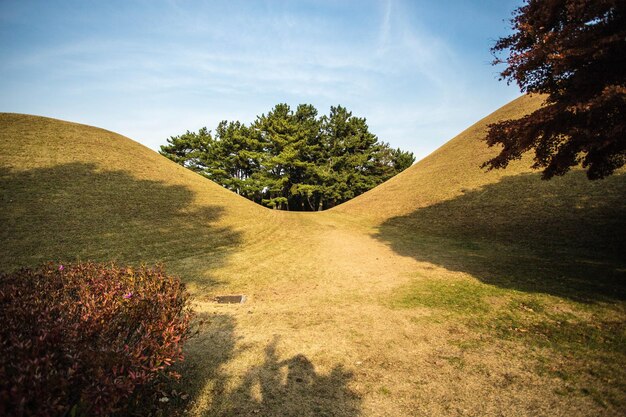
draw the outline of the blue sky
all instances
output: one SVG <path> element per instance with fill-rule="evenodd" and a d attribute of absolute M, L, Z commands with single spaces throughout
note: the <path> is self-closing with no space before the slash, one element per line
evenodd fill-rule
<path fill-rule="evenodd" d="M 93 125 L 118 132 L 157 150 L 169 136 L 206 126 L 213 130 L 221 120 L 238 120 L 248 123 L 283 101 L 295 108 L 299 103 L 312 103 L 321 114 L 327 114 L 330 106 L 341 104 L 360 117 L 366 117 L 371 131 L 384 141 L 415 153 L 419 160 L 481 118 L 521 94 L 516 86 L 499 81 L 489 50 L 495 39 L 509 33 L 508 19 L 521 0 L 444 1 L 392 0 L 368 1 L 130 1 L 52 1 L 0 0 L 0 111 L 42 115 Z"/>

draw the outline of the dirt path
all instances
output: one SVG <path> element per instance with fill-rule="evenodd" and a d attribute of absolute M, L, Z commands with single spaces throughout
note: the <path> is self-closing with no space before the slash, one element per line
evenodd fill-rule
<path fill-rule="evenodd" d="M 196 381 L 200 394 L 192 415 L 334 416 L 495 415 L 586 415 L 580 409 L 595 410 L 587 400 L 561 398 L 553 393 L 557 381 L 539 377 L 525 358 L 525 348 L 495 340 L 426 308 L 398 309 L 389 305 L 394 293 L 403 286 L 421 279 L 472 279 L 462 273 L 448 271 L 435 265 L 400 256 L 372 236 L 373 231 L 346 224 L 330 216 L 286 216 L 272 240 L 260 239 L 232 255 L 228 264 L 214 274 L 222 281 L 221 292 L 244 292 L 250 300 L 242 305 L 217 305 L 211 302 L 199 302 L 198 309 L 207 321 L 206 332 L 191 345 L 191 356 L 204 357 L 195 364 L 207 380 Z"/>

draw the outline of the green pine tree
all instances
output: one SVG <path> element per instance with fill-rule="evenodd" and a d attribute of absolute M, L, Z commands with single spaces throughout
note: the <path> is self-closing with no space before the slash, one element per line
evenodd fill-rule
<path fill-rule="evenodd" d="M 415 159 L 412 153 L 392 148 L 370 132 L 365 119 L 356 117 L 343 106 L 331 107 L 329 115 L 318 117 L 318 112 L 312 105 L 304 104 L 298 106 L 295 112 L 285 103 L 276 105 L 269 113 L 260 115 L 250 126 L 237 122 L 222 121 L 215 130 L 214 136 L 205 128 L 167 139 L 168 144 L 161 147 L 161 153 L 174 161 L 199 173 L 233 191 L 256 202 L 276 209 L 306 211 L 327 209 L 357 196 L 383 182 L 410 166 Z"/>

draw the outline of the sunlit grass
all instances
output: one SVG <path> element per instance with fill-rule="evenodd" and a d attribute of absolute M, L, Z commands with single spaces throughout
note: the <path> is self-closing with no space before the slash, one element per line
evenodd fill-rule
<path fill-rule="evenodd" d="M 540 181 L 525 159 L 505 171 L 485 173 L 477 165 L 493 153 L 479 141 L 487 122 L 522 114 L 540 104 L 540 99 L 522 98 L 494 113 L 391 181 L 344 205 L 324 213 L 286 213 L 263 209 L 125 138 L 100 129 L 36 117 L 0 115 L 0 269 L 11 269 L 52 259 L 110 260 L 132 263 L 164 261 L 169 271 L 182 277 L 192 290 L 203 331 L 188 346 L 182 386 L 193 395 L 189 414 L 207 416 L 250 415 L 354 416 L 361 415 L 621 415 L 626 408 L 624 329 L 626 316 L 623 256 L 626 182 L 622 174 L 590 184 L 579 171 L 547 183 Z M 247 294 L 246 304 L 220 306 L 212 301 L 219 294 Z"/>

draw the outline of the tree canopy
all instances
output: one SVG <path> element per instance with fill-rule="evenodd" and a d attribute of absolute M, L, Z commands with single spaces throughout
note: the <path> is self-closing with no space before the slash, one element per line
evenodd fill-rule
<path fill-rule="evenodd" d="M 273 208 L 300 211 L 312 211 L 330 208 L 365 192 L 409 167 L 415 160 L 412 153 L 392 148 L 370 132 L 365 119 L 356 117 L 343 106 L 331 107 L 329 115 L 318 116 L 318 112 L 312 105 L 302 104 L 294 111 L 286 104 L 278 104 L 269 112 L 260 116 L 249 125 L 236 122 L 221 121 L 213 133 L 206 128 L 169 138 L 166 145 L 161 146 L 161 154 L 178 163 L 255 202 Z"/>
<path fill-rule="evenodd" d="M 507 67 L 499 75 L 509 83 L 516 82 L 523 92 L 547 94 L 545 105 L 521 119 L 505 121 L 491 125 L 486 140 L 488 145 L 503 145 L 501 153 L 482 165 L 490 169 L 506 167 L 511 160 L 519 159 L 527 151 L 534 149 L 534 168 L 543 168 L 543 179 L 565 174 L 572 166 L 580 164 L 585 168 L 589 179 L 605 178 L 626 163 L 626 3 L 621 0 L 526 0 L 525 4 L 513 12 L 512 34 L 497 41 L 492 49 L 493 54 L 508 50 L 508 56 L 503 59 L 496 57 L 494 64 L 506 63 Z"/>

